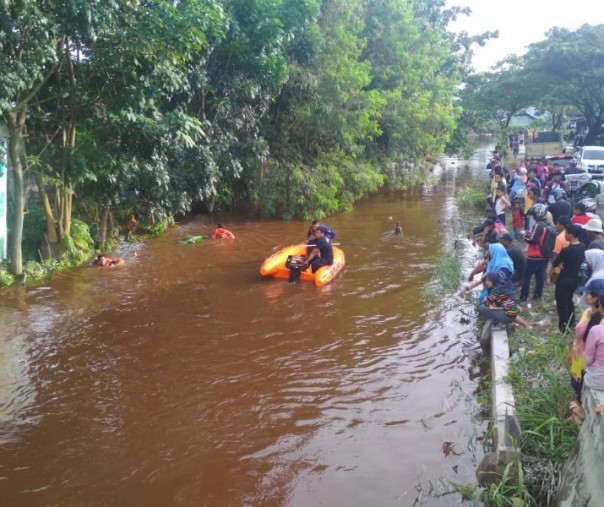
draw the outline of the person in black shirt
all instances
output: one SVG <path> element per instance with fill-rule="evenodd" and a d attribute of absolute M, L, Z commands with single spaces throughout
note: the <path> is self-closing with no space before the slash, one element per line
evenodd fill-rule
<path fill-rule="evenodd" d="M 522 274 L 524 269 L 525 263 L 525 258 L 524 254 L 520 248 L 514 245 L 512 236 L 508 233 L 506 233 L 501 236 L 499 241 L 506 250 L 509 256 L 512 260 L 514 266 L 513 281 L 520 281 L 522 278 Z"/>
<path fill-rule="evenodd" d="M 562 250 L 558 256 L 554 259 L 553 266 L 553 274 L 558 273 L 556 281 L 555 292 L 556 305 L 559 319 L 559 329 L 563 332 L 568 328 L 574 327 L 576 322 L 575 310 L 573 302 L 573 293 L 577 289 L 579 277 L 579 269 L 585 257 L 585 247 L 579 240 L 579 236 L 582 231 L 581 227 L 575 224 L 571 224 L 566 227 L 566 239 L 569 241 L 570 245 Z"/>
<path fill-rule="evenodd" d="M 317 228 L 314 235 L 315 236 L 314 245 L 305 260 L 305 264 L 312 266 L 312 272 L 315 273 L 320 267 L 333 264 L 333 248 L 329 240 L 325 236 L 323 229 Z"/>
<path fill-rule="evenodd" d="M 559 217 L 564 216 L 572 216 L 572 206 L 570 202 L 565 199 L 565 192 L 561 188 L 557 188 L 552 191 L 554 202 L 548 205 L 548 210 L 552 216 L 553 223 L 557 223 Z"/>

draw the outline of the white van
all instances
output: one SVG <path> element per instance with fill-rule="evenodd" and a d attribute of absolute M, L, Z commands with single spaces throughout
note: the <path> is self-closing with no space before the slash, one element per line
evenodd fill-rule
<path fill-rule="evenodd" d="M 604 147 L 600 146 L 583 146 L 580 151 L 579 156 L 581 168 L 585 170 L 595 178 L 600 179 L 604 178 Z"/>

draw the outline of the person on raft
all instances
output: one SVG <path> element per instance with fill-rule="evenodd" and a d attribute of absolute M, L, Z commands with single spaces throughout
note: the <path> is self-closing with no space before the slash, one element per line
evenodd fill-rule
<path fill-rule="evenodd" d="M 322 229 L 317 228 L 314 234 L 313 244 L 309 246 L 310 251 L 305 260 L 305 266 L 311 265 L 312 273 L 315 273 L 320 267 L 333 264 L 333 248 L 330 241 L 326 236 Z"/>
<path fill-rule="evenodd" d="M 114 258 L 108 257 L 100 253 L 93 262 L 93 266 L 100 267 L 114 267 L 121 266 L 125 264 L 125 260 L 121 258 Z"/>
<path fill-rule="evenodd" d="M 214 239 L 234 239 L 235 237 L 233 233 L 223 227 L 223 225 L 219 223 L 216 229 L 209 235 Z"/>
<path fill-rule="evenodd" d="M 331 228 L 326 225 L 322 224 L 317 220 L 313 220 L 308 230 L 307 235 L 307 240 L 308 242 L 314 239 L 315 233 L 318 229 L 322 230 L 325 237 L 332 241 L 336 236 L 336 232 Z"/>

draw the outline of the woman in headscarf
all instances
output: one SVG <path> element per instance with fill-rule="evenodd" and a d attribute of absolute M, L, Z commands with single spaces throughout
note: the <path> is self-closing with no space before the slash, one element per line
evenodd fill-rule
<path fill-rule="evenodd" d="M 493 243 L 489 245 L 489 255 L 490 259 L 486 268 L 486 272 L 497 272 L 499 276 L 497 281 L 494 281 L 496 288 L 513 299 L 515 298 L 515 288 L 513 284 L 513 276 L 514 270 L 513 261 L 502 244 L 498 243 Z"/>
<path fill-rule="evenodd" d="M 515 298 L 515 288 L 513 284 L 513 273 L 514 271 L 513 262 L 506 250 L 500 243 L 490 243 L 488 250 L 488 257 L 475 268 L 470 275 L 468 280 L 470 283 L 464 285 L 458 294 L 464 298 L 469 290 L 483 283 L 484 275 L 477 281 L 472 280 L 475 274 L 491 272 L 495 272 L 499 275 L 494 282 L 497 289 L 513 299 Z M 486 288 L 478 299 L 481 301 L 486 297 Z"/>

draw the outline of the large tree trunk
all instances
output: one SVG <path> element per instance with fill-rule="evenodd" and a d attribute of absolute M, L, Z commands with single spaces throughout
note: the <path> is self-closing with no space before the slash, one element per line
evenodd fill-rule
<path fill-rule="evenodd" d="M 101 217 L 99 228 L 99 236 L 100 248 L 102 252 L 105 248 L 107 239 L 107 230 L 108 220 L 110 212 L 110 208 L 106 207 L 103 211 Z"/>
<path fill-rule="evenodd" d="M 11 230 L 9 246 L 10 258 L 10 267 L 12 274 L 19 276 L 23 274 L 22 244 L 24 213 L 25 194 L 23 168 L 21 161 L 21 152 L 23 144 L 23 132 L 25 121 L 25 110 L 19 110 L 15 112 L 11 111 L 3 113 L 8 125 L 9 131 L 8 150 L 11 166 L 13 170 L 13 187 L 14 191 L 13 200 L 13 211 L 11 219 Z"/>
<path fill-rule="evenodd" d="M 54 216 L 49 198 L 40 175 L 36 173 L 35 178 L 39 193 L 42 206 L 46 221 L 46 237 L 48 242 L 54 244 L 58 243 L 59 239 Z"/>

